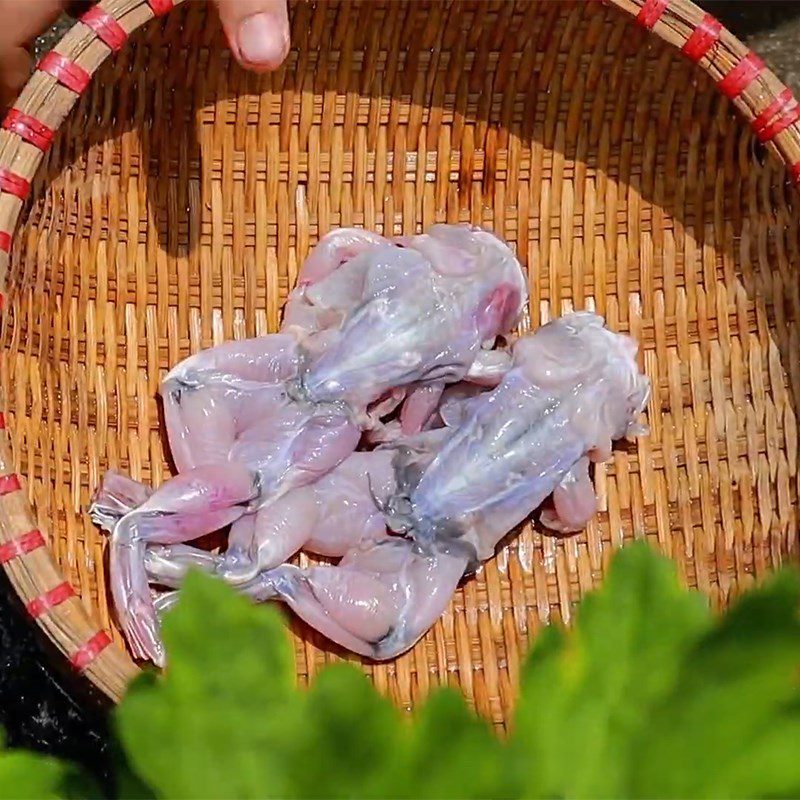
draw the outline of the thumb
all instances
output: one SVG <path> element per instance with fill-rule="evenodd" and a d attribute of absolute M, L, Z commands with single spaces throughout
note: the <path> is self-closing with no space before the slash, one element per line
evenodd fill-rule
<path fill-rule="evenodd" d="M 31 58 L 28 45 L 50 25 L 57 20 L 65 4 L 62 0 L 33 0 L 24 5 L 14 0 L 0 0 L 0 70 L 0 112 L 7 103 L 11 103 L 30 76 L 31 68 Z"/>
<path fill-rule="evenodd" d="M 278 68 L 288 54 L 289 46 L 289 24 L 286 0 L 214 0 L 230 47 L 236 59 L 246 68 L 257 71 L 269 71 Z"/>

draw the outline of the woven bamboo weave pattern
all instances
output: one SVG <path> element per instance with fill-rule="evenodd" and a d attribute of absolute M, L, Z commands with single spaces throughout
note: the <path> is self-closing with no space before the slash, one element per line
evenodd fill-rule
<path fill-rule="evenodd" d="M 691 3 L 575 2 L 372 2 L 293 5 L 293 49 L 284 68 L 271 76 L 250 75 L 235 65 L 205 4 L 191 3 L 150 24 L 101 67 L 65 121 L 69 89 L 46 72 L 33 78 L 26 97 L 49 91 L 47 110 L 36 117 L 56 132 L 41 169 L 33 176 L 38 146 L 0 132 L 0 166 L 10 166 L 32 183 L 10 259 L 0 367 L 10 447 L 0 449 L 2 472 L 20 476 L 22 489 L 0 497 L 0 547 L 19 592 L 62 646 L 108 693 L 117 694 L 133 670 L 109 609 L 104 538 L 84 513 L 92 490 L 109 466 L 156 485 L 171 474 L 156 393 L 163 372 L 189 353 L 222 341 L 273 332 L 300 264 L 319 237 L 334 226 L 362 226 L 390 234 L 413 233 L 435 222 L 471 222 L 489 227 L 510 242 L 528 271 L 531 303 L 524 330 L 572 308 L 595 307 L 617 329 L 638 337 L 653 391 L 648 413 L 651 432 L 595 472 L 600 512 L 583 534 L 557 540 L 527 524 L 475 578 L 465 581 L 445 616 L 416 648 L 392 663 L 364 666 L 381 689 L 409 709 L 436 683 L 456 684 L 495 723 L 503 726 L 513 705 L 520 657 L 543 624 L 571 620 L 575 602 L 600 581 L 613 548 L 646 537 L 674 558 L 686 583 L 703 591 L 717 607 L 798 551 L 797 401 L 800 396 L 800 197 L 790 182 L 800 147 L 792 106 L 777 78 L 748 60 L 734 77 L 730 100 L 717 87 L 748 53 L 724 30 L 710 43 L 696 36 L 691 59 L 678 53 L 704 16 Z M 298 677 L 305 682 L 327 661 L 345 655 L 294 624 Z M 153 16 L 153 7 L 132 1 L 103 4 L 129 32 Z M 85 36 L 90 74 L 110 50 L 79 24 L 71 41 Z M 10 230 L 24 201 L 8 191 L 0 196 L 0 229 Z M 101 629 L 114 639 L 103 651 L 96 663 L 80 650 Z"/>

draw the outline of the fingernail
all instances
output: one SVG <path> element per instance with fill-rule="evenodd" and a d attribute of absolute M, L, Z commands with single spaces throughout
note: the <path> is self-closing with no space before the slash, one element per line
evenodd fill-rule
<path fill-rule="evenodd" d="M 238 43 L 242 59 L 246 62 L 255 65 L 262 65 L 277 66 L 282 60 L 285 55 L 288 43 L 286 35 L 281 26 L 270 14 L 260 13 L 249 17 L 242 21 L 238 30 Z"/>

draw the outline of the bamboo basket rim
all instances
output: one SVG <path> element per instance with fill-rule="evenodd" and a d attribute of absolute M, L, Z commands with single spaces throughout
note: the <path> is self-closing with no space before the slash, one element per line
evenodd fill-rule
<path fill-rule="evenodd" d="M 41 61 L 3 123 L 0 140 L 0 284 L 4 289 L 17 226 L 31 189 L 31 183 L 56 132 L 66 118 L 100 66 L 112 54 L 122 48 L 131 33 L 154 18 L 165 15 L 184 0 L 104 0 L 85 14 Z M 69 663 L 113 701 L 120 698 L 128 681 L 139 671 L 128 655 L 98 624 L 69 583 L 65 581 L 49 549 L 47 531 L 37 529 L 30 490 L 23 487 L 23 478 L 12 471 L 14 462 L 5 415 L 0 410 L 0 561 L 28 612 Z M 715 19 L 689 0 L 603 0 L 682 53 L 706 72 L 752 126 L 756 134 L 787 167 L 790 179 L 800 188 L 800 109 L 789 88 L 747 47 Z M 0 293 L 0 309 L 5 298 Z"/>

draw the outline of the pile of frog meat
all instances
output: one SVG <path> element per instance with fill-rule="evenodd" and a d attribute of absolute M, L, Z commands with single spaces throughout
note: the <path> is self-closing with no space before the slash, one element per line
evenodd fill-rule
<path fill-rule="evenodd" d="M 637 343 L 607 328 L 602 318 L 590 312 L 569 313 L 524 336 L 513 335 L 527 302 L 526 278 L 510 247 L 489 232 L 466 225 L 435 225 L 422 235 L 390 239 L 358 229 L 338 229 L 323 238 L 304 263 L 278 333 L 220 345 L 194 354 L 169 371 L 160 389 L 175 475 L 155 490 L 116 471 L 107 473 L 93 498 L 90 515 L 110 536 L 110 580 L 116 614 L 135 657 L 165 664 L 159 617 L 175 603 L 185 576 L 192 568 L 215 574 L 255 601 L 277 600 L 338 645 L 372 659 L 390 659 L 412 647 L 443 613 L 460 580 L 491 558 L 499 541 L 546 501 L 540 522 L 561 534 L 582 529 L 597 509 L 590 464 L 610 459 L 613 441 L 647 433 L 637 421 L 648 400 L 649 383 L 637 365 Z M 229 526 L 227 548 L 216 554 L 188 543 Z M 289 562 L 301 550 L 333 559 L 335 563 L 301 568 Z"/>

